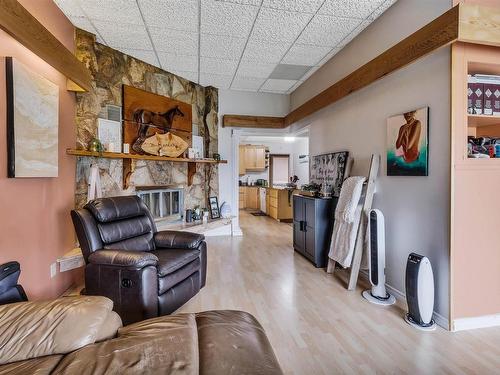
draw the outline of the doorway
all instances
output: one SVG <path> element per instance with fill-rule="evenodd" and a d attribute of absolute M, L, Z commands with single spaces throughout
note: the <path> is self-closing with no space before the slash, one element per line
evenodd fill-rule
<path fill-rule="evenodd" d="M 269 186 L 274 187 L 285 187 L 289 181 L 290 171 L 290 154 L 270 154 L 270 163 L 269 180 L 270 178 Z"/>

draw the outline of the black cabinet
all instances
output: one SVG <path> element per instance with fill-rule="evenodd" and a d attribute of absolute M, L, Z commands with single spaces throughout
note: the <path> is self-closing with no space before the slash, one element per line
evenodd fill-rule
<path fill-rule="evenodd" d="M 338 198 L 325 199 L 309 197 L 298 195 L 293 195 L 293 241 L 294 249 L 301 254 L 314 263 L 315 267 L 326 267 L 328 254 L 331 240 L 334 218 L 334 212 Z"/>

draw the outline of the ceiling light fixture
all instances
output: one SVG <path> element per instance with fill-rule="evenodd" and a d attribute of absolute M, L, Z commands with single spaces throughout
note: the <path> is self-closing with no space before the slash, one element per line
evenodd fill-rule
<path fill-rule="evenodd" d="M 295 137 L 293 136 L 285 136 L 284 139 L 285 142 L 293 142 L 295 141 Z"/>

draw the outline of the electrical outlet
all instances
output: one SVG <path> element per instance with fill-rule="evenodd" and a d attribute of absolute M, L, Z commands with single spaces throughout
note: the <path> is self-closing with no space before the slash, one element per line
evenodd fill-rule
<path fill-rule="evenodd" d="M 50 266 L 50 277 L 53 278 L 56 276 L 57 270 L 57 263 L 52 263 Z"/>

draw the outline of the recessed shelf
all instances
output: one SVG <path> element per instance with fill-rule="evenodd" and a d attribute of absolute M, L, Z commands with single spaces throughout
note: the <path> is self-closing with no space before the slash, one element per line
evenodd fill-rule
<path fill-rule="evenodd" d="M 500 125 L 500 116 L 488 115 L 468 115 L 468 127 L 480 127 L 485 126 Z"/>

